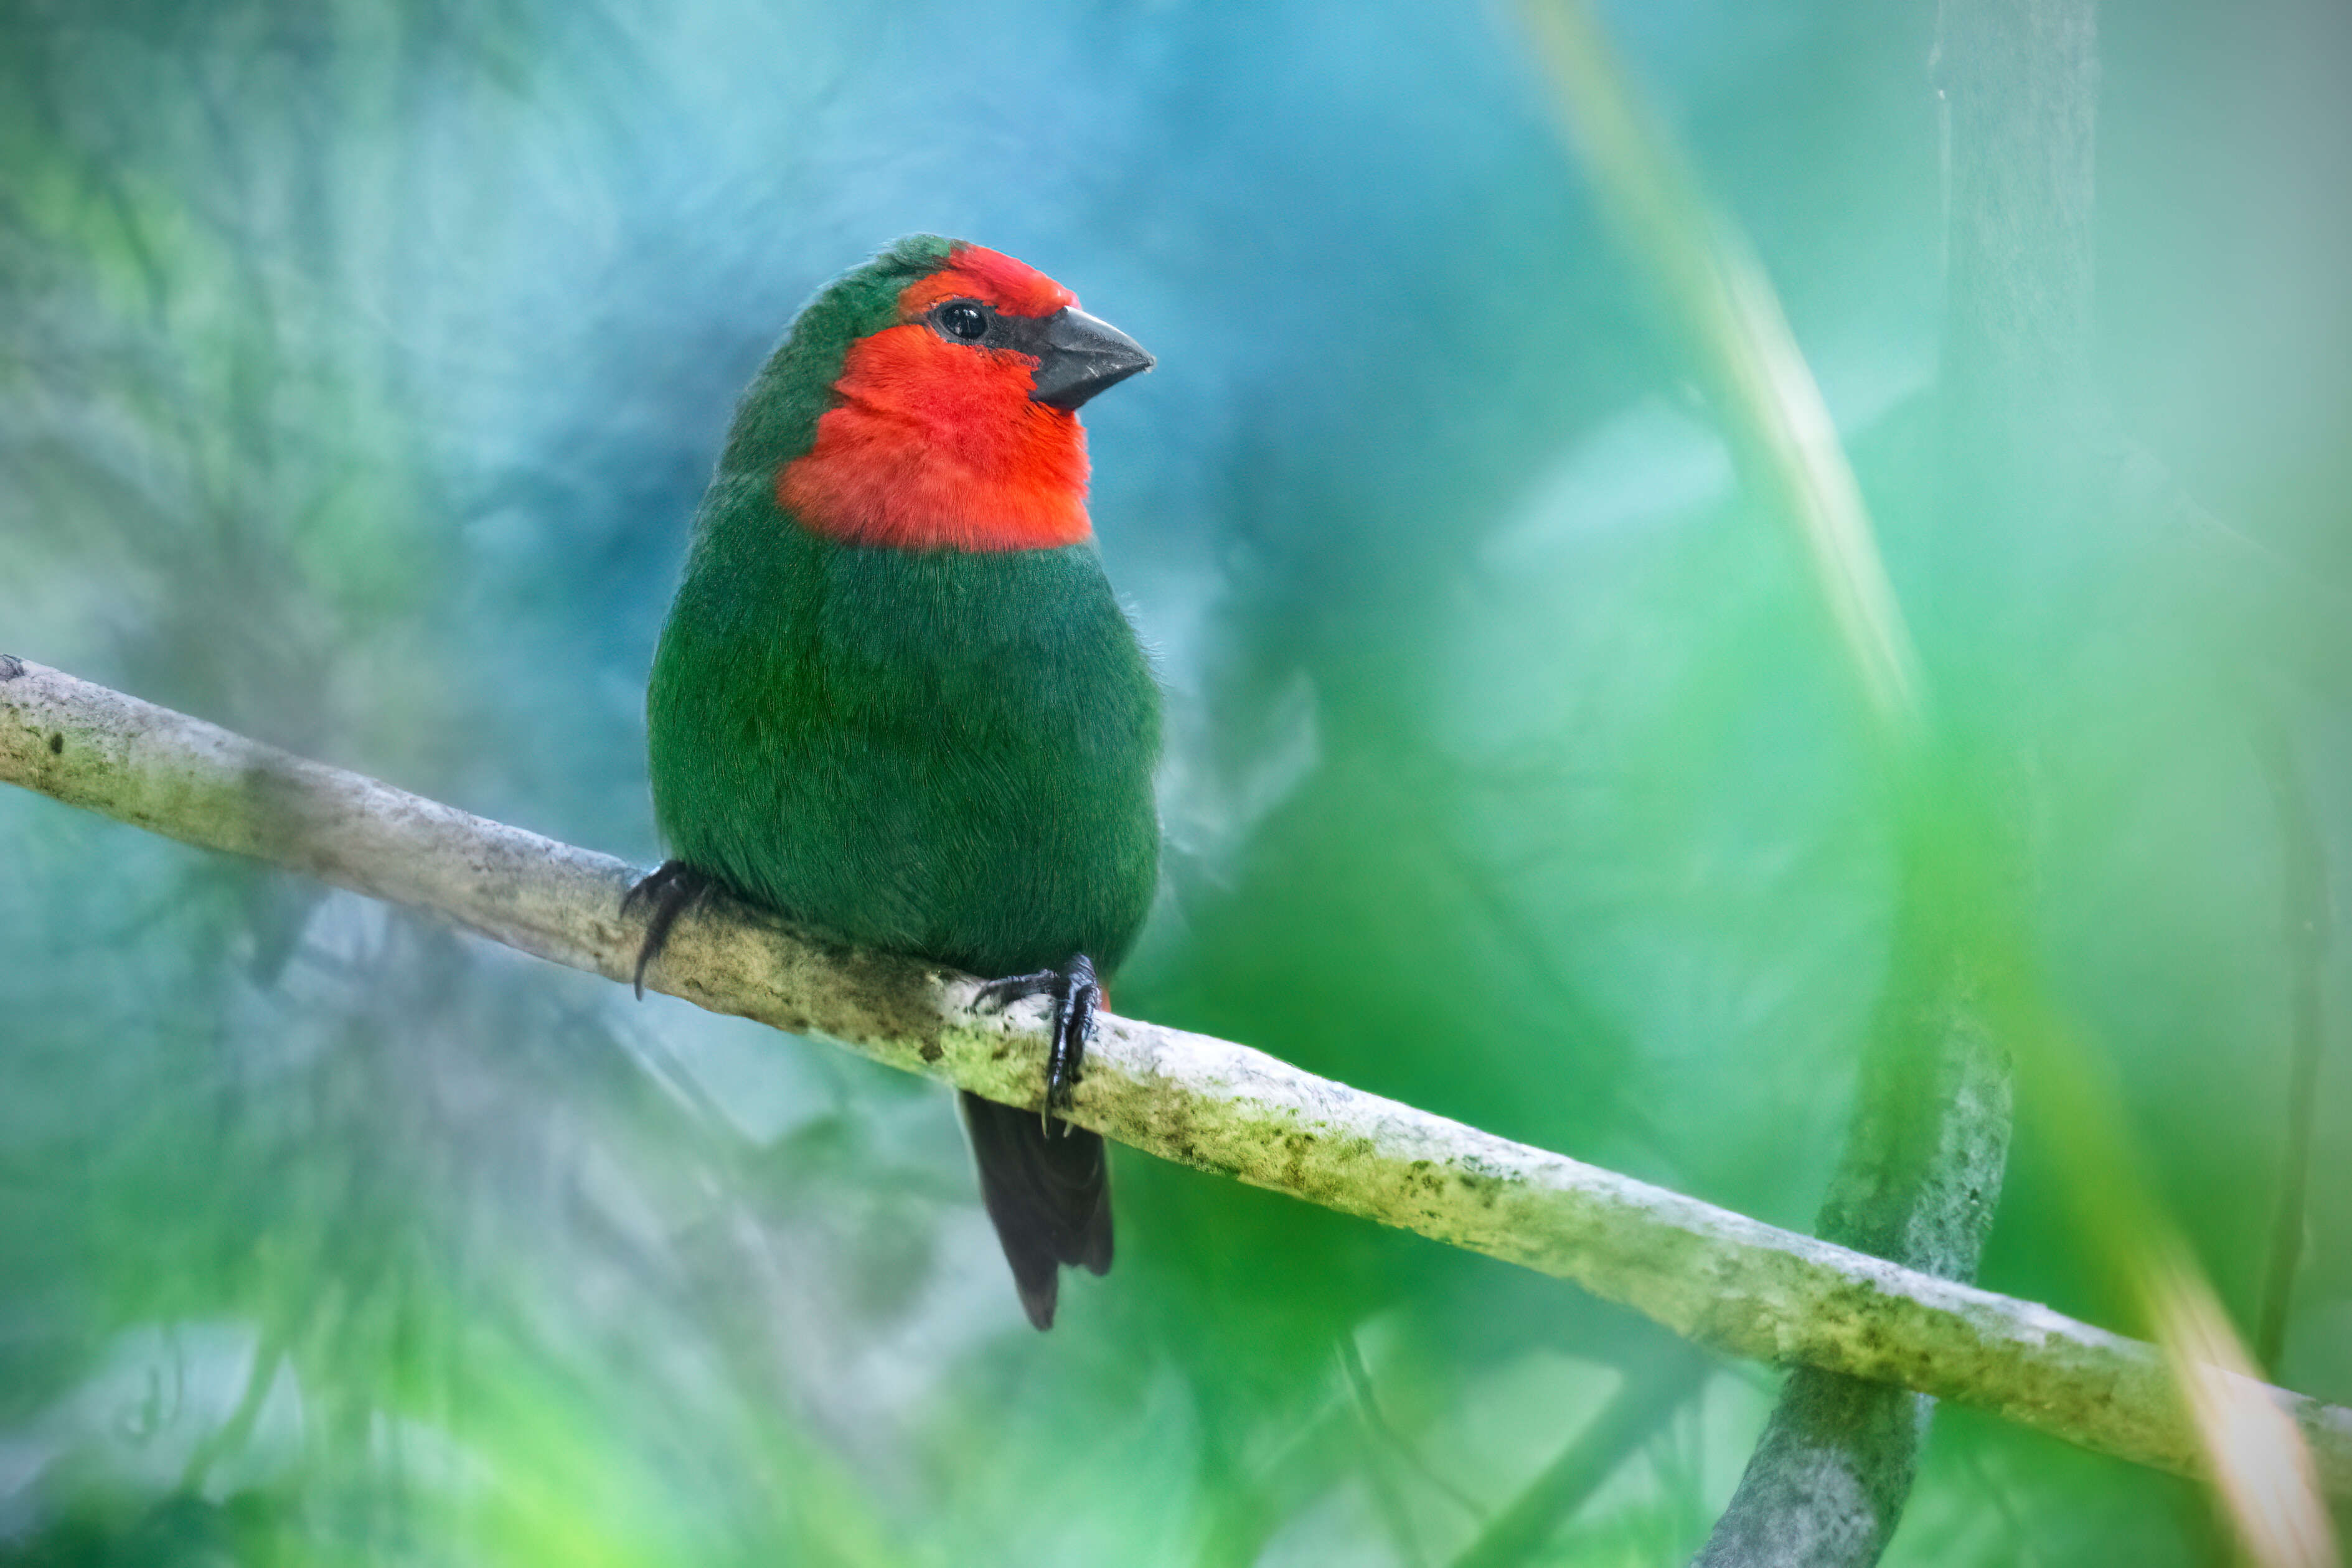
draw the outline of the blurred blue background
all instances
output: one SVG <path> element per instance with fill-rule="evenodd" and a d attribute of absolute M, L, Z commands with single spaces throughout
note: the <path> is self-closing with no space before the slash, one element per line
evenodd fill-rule
<path fill-rule="evenodd" d="M 1785 533 L 1748 503 L 1650 290 L 1604 234 L 1509 17 L 1466 3 L 814 5 L 754 0 L 7 0 L 0 19 L 0 647 L 499 819 L 651 863 L 642 682 L 734 395 L 812 288 L 901 232 L 954 234 L 1031 260 L 1159 354 L 1159 371 L 1088 406 L 1102 549 L 1170 688 L 1166 883 L 1120 1010 L 1252 1042 L 1313 1071 L 1803 1229 L 1835 1158 L 1889 940 L 1890 834 L 1833 646 Z M 1671 1339 L 1551 1281 L 1119 1152 L 1120 1265 L 1075 1285 L 1050 1337 L 1021 1322 L 945 1093 L 828 1048 L 655 1000 L 16 792 L 0 793 L 0 1563 L 1425 1564 L 1448 1561 Z M 2352 14 L 2333 0 L 2165 1 L 2104 18 L 2097 380 L 2123 430 L 2236 531 L 2217 556 L 2152 509 L 2109 517 L 2063 605 L 2039 759 L 2037 931 L 2053 986 L 2111 1067 L 2173 1211 L 2241 1323 L 2257 1314 L 2288 1112 L 2287 847 L 2260 741 L 2289 736 L 2342 907 L 2352 771 L 2340 594 L 2352 580 Z M 1931 5 L 1680 0 L 1608 10 L 1633 68 L 1759 251 L 1855 456 L 1906 603 L 1931 615 L 1938 587 L 1923 470 L 1944 286 Z M 1959 1410 L 1943 1413 L 1892 1563 L 2196 1563 L 2213 1549 L 2199 1492 Z M 1531 1562 L 1679 1562 L 1725 1501 L 1770 1401 L 1770 1373 L 1720 1365 Z M 2352 1402 L 2352 1071 L 2339 1030 L 2321 1076 L 2312 1205 L 2280 1379 Z M 2067 1218 L 2049 1129 L 2026 1122 L 1981 1282 L 2132 1328 Z M 1966 630 L 1937 645 L 1939 680 L 1970 678 Z M 2351 1006 L 2339 942 L 2324 979 L 2335 1018 Z"/>

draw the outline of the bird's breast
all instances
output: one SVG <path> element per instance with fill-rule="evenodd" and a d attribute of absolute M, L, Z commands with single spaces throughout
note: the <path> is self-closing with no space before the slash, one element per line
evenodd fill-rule
<path fill-rule="evenodd" d="M 1159 738 L 1159 697 L 1139 643 L 1090 549 L 914 553 L 824 544 L 730 648 L 707 651 L 708 672 L 674 716 L 661 716 L 662 672 L 656 668 L 656 805 L 677 853 L 723 876 L 749 896 L 857 941 L 922 953 L 974 970 L 1001 974 L 1057 962 L 1080 950 L 1114 966 L 1139 925 L 1156 882 L 1159 835 L 1150 787 Z M 664 728 L 725 739 L 725 789 L 663 788 Z"/>

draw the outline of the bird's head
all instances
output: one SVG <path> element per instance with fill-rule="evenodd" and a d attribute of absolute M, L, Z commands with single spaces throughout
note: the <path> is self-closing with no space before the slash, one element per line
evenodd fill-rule
<path fill-rule="evenodd" d="M 1087 538 L 1086 440 L 1075 411 L 1092 395 L 1153 365 L 1153 358 L 1123 333 L 1080 310 L 1072 292 L 1019 260 L 966 243 L 921 235 L 902 240 L 822 290 L 801 312 L 786 340 L 745 395 L 721 469 L 772 476 L 777 504 L 803 528 L 851 543 L 908 549 L 1011 549 L 1066 545 Z"/>

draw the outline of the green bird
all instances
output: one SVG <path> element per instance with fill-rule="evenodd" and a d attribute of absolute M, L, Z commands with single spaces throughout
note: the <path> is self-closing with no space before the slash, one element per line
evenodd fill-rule
<path fill-rule="evenodd" d="M 698 517 L 687 570 L 659 642 L 648 693 L 650 771 L 657 822 L 674 858 L 630 894 L 654 911 L 638 966 L 638 986 L 679 913 L 713 886 L 856 944 L 896 950 L 994 978 L 982 994 L 993 1003 L 1050 994 L 1055 1018 L 1042 1116 L 961 1095 L 983 1196 L 1031 1322 L 1052 1325 L 1063 1264 L 1107 1272 L 1113 1252 L 1106 1156 L 1100 1136 L 1062 1123 L 1106 980 L 1130 948 L 1155 894 L 1160 836 L 1151 784 L 1160 734 L 1160 695 L 1138 637 L 1104 576 L 1086 507 L 1088 465 L 1078 406 L 1155 361 L 1130 338 L 1080 310 L 1071 292 L 1018 260 L 961 241 L 906 237 L 819 291 L 746 391 Z"/>

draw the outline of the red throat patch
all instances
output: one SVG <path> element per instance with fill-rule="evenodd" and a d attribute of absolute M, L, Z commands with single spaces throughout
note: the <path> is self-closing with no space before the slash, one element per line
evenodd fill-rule
<path fill-rule="evenodd" d="M 1024 264 L 981 246 L 954 250 L 947 267 L 908 286 L 899 298 L 901 322 L 853 343 L 835 389 L 839 403 L 819 418 L 814 445 L 777 475 L 777 500 L 804 525 L 820 534 L 859 545 L 988 551 L 1066 546 L 1091 536 L 1085 503 L 1088 471 L 1083 429 L 1073 413 L 1031 401 L 1035 358 L 949 340 L 915 318 L 943 300 L 962 298 L 982 300 L 1005 315 L 1042 317 L 1076 303 L 1075 295 Z"/>

